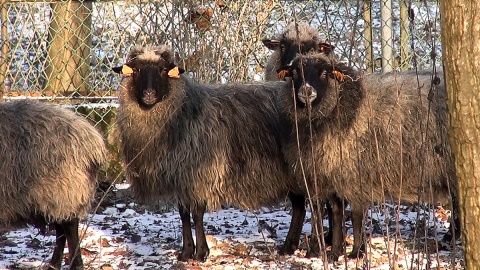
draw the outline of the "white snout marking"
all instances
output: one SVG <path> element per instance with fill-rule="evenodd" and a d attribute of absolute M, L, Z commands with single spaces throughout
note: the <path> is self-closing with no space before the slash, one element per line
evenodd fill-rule
<path fill-rule="evenodd" d="M 303 85 L 297 95 L 298 98 L 300 102 L 305 103 L 303 104 L 311 103 L 316 99 L 317 95 L 317 93 L 313 87 L 307 83 L 304 85 Z"/>

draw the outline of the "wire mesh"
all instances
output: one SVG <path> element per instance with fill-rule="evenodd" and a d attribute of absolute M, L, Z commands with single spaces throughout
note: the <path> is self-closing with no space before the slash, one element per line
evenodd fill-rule
<path fill-rule="evenodd" d="M 225 1 L 168 1 L 111 1 L 85 2 L 79 1 L 37 2 L 7 1 L 2 3 L 1 64 L 2 74 L 1 89 L 8 94 L 17 95 L 38 95 L 72 97 L 109 96 L 117 88 L 120 78 L 110 72 L 110 67 L 121 64 L 131 46 L 166 43 L 176 51 L 178 61 L 187 68 L 199 82 L 222 82 L 263 80 L 263 67 L 270 53 L 261 43 L 261 39 L 281 32 L 287 23 L 304 21 L 309 23 L 325 35 L 326 40 L 336 46 L 336 53 L 340 59 L 362 70 L 380 71 L 383 47 L 389 46 L 392 52 L 391 66 L 407 68 L 427 68 L 433 64 L 432 55 L 439 61 L 440 53 L 438 7 L 435 2 L 411 1 L 408 6 L 402 1 L 394 1 L 388 11 L 391 16 L 389 25 L 382 23 L 381 11 L 385 9 L 382 1 Z M 382 38 L 388 32 L 392 39 L 382 43 Z"/>

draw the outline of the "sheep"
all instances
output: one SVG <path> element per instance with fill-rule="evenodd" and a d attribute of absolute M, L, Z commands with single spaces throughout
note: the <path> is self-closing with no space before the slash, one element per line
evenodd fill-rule
<path fill-rule="evenodd" d="M 334 56 L 333 50 L 334 46 L 325 42 L 320 36 L 319 32 L 307 24 L 305 23 L 290 23 L 283 33 L 279 34 L 273 39 L 266 38 L 262 40 L 263 44 L 273 52 L 267 61 L 265 69 L 265 79 L 268 81 L 275 81 L 283 79 L 281 74 L 277 74 L 277 70 L 287 65 L 295 58 L 297 54 L 305 54 L 313 51 L 316 52 L 321 52 L 333 58 Z"/>
<path fill-rule="evenodd" d="M 230 205 L 245 209 L 257 209 L 274 205 L 288 195 L 293 205 L 292 223 L 283 246 L 279 252 L 293 253 L 298 246 L 305 213 L 305 199 L 295 179 L 289 175 L 280 147 L 279 135 L 281 131 L 275 99 L 279 87 L 286 86 L 285 82 L 207 85 L 197 83 L 181 73 L 185 72 L 173 63 L 172 53 L 167 45 L 162 45 L 155 47 L 134 47 L 128 55 L 124 66 L 112 69 L 125 76 L 119 88 L 119 100 L 118 121 L 123 159 L 127 167 L 126 174 L 133 196 L 144 204 L 155 205 L 160 201 L 173 200 L 178 206 L 182 224 L 183 246 L 177 258 L 181 261 L 193 259 L 204 261 L 209 253 L 203 226 L 204 211 L 216 211 L 223 205 Z M 193 242 L 190 220 L 191 211 L 196 231 L 196 247 Z"/>
<path fill-rule="evenodd" d="M 292 23 L 287 26 L 284 32 L 271 39 L 265 38 L 262 41 L 265 46 L 273 51 L 267 62 L 265 69 L 265 80 L 270 81 L 283 80 L 285 75 L 276 71 L 292 62 L 298 54 L 307 54 L 313 52 L 318 52 L 323 53 L 330 58 L 335 59 L 334 46 L 325 42 L 321 37 L 320 33 L 309 25 L 305 23 Z M 338 203 L 338 198 L 332 195 L 331 200 L 334 201 L 330 204 L 325 202 L 329 221 L 329 229 L 325 239 L 326 244 L 332 244 L 333 233 L 341 233 L 340 227 L 335 228 L 334 222 L 339 220 L 340 216 L 334 216 L 337 211 L 340 211 Z M 317 208 L 318 206 L 311 205 L 312 208 Z"/>
<path fill-rule="evenodd" d="M 320 196 L 327 197 L 332 195 L 331 190 L 339 197 L 348 201 L 351 206 L 354 235 L 354 245 L 351 257 L 358 257 L 364 250 L 361 230 L 366 209 L 371 202 L 382 202 L 386 199 L 408 202 L 435 202 L 450 197 L 456 211 L 456 180 L 452 154 L 447 137 L 447 121 L 446 92 L 443 82 L 438 85 L 432 84 L 432 74 L 427 72 L 411 72 L 361 76 L 356 71 L 330 59 L 321 54 L 312 54 L 307 56 L 299 55 L 290 65 L 278 70 L 288 77 L 292 77 L 290 83 L 294 90 L 294 99 L 290 91 L 286 91 L 279 100 L 279 108 L 284 108 L 280 116 L 283 121 L 293 123 L 298 120 L 299 133 L 298 137 L 292 133 L 283 135 L 284 154 L 288 164 L 298 171 L 299 157 L 303 160 L 307 180 L 311 186 L 316 182 L 321 189 Z M 343 253 L 343 237 L 334 234 L 331 257 L 335 259 Z M 300 151 L 297 150 L 297 138 L 300 145 Z M 430 191 L 422 194 L 422 190 Z"/>
<path fill-rule="evenodd" d="M 67 109 L 54 105 L 32 100 L 21 100 L 1 103 L 0 104 L 0 230 L 11 230 L 23 227 L 30 224 L 44 230 L 47 224 L 54 225 L 56 232 L 56 242 L 49 268 L 60 269 L 62 262 L 65 242 L 68 241 L 70 269 L 83 269 L 83 263 L 80 252 L 78 231 L 79 219 L 86 215 L 90 208 L 95 192 L 98 170 L 106 158 L 106 150 L 102 136 L 86 120 Z"/>

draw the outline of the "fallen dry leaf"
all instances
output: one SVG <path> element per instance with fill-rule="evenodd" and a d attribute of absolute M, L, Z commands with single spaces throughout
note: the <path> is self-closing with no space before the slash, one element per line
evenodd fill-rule
<path fill-rule="evenodd" d="M 124 256 L 131 255 L 132 253 L 131 251 L 127 250 L 126 250 L 119 248 L 112 252 L 105 252 L 104 255 L 109 255 L 120 256 Z"/>
<path fill-rule="evenodd" d="M 100 238 L 99 241 L 100 246 L 103 247 L 111 247 L 111 245 L 108 240 L 109 239 L 104 238 Z"/>
<path fill-rule="evenodd" d="M 213 14 L 214 14 L 214 10 L 210 8 L 198 8 L 195 10 L 191 10 L 186 20 L 189 22 L 194 23 L 196 26 L 200 31 L 204 31 L 211 30 L 212 28 L 211 21 L 210 21 Z"/>

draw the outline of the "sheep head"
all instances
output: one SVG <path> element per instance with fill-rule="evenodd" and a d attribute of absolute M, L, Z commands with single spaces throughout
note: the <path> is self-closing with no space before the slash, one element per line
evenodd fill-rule
<path fill-rule="evenodd" d="M 294 24 L 290 25 L 284 33 L 276 38 L 272 39 L 263 39 L 262 41 L 265 46 L 270 49 L 279 52 L 280 59 L 280 63 L 289 64 L 298 54 L 317 53 L 323 53 L 328 56 L 332 54 L 334 46 L 330 44 L 322 42 L 317 31 L 306 24 L 302 23 L 296 25 Z"/>
<path fill-rule="evenodd" d="M 149 108 L 168 97 L 171 90 L 171 80 L 178 79 L 184 70 L 174 64 L 172 54 L 166 45 L 157 47 L 134 47 L 128 55 L 126 63 L 120 67 L 113 68 L 114 72 L 127 76 L 131 82 L 129 90 L 133 96 L 134 95 L 140 105 L 144 107 Z"/>
<path fill-rule="evenodd" d="M 336 68 L 333 62 L 323 54 L 306 55 L 298 55 L 289 65 L 277 70 L 279 78 L 290 77 L 292 78 L 292 83 L 301 106 L 305 106 L 310 104 L 314 105 L 320 102 L 326 93 L 333 84 L 337 84 L 344 80 L 344 74 L 340 69 Z"/>

